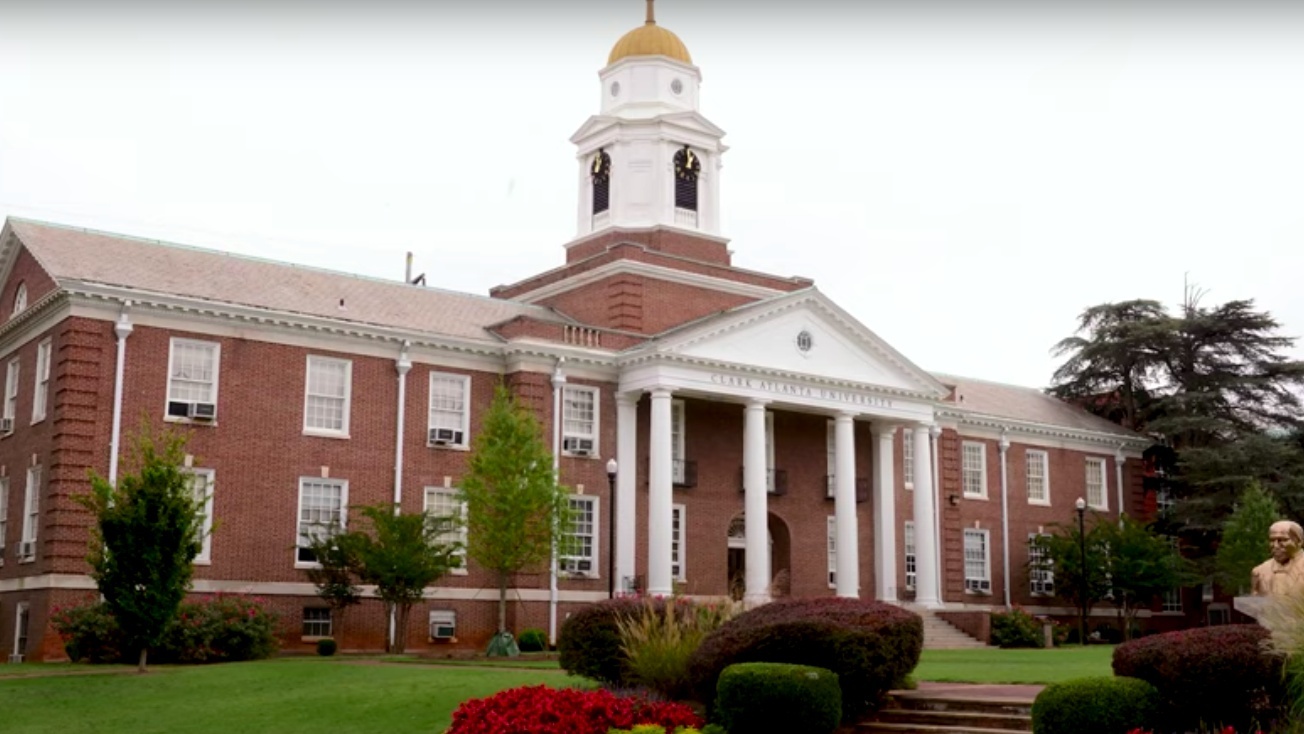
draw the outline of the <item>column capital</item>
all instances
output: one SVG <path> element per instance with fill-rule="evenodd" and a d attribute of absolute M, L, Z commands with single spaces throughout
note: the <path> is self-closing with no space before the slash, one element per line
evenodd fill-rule
<path fill-rule="evenodd" d="M 871 423 L 871 435 L 881 438 L 885 436 L 889 438 L 894 438 L 898 427 L 896 424 L 887 423 L 882 421 L 875 421 Z"/>
<path fill-rule="evenodd" d="M 998 447 L 1001 453 L 1005 453 L 1010 447 L 1010 443 L 1007 431 L 1003 428 L 1001 431 Z"/>
<path fill-rule="evenodd" d="M 772 401 L 758 398 L 749 398 L 745 404 L 745 409 L 764 409 Z"/>
<path fill-rule="evenodd" d="M 615 399 L 617 404 L 632 405 L 636 405 L 642 395 L 638 392 L 615 392 Z"/>
<path fill-rule="evenodd" d="M 929 435 L 935 438 L 941 435 L 942 429 L 939 424 L 933 423 L 928 425 Z"/>
<path fill-rule="evenodd" d="M 674 393 L 674 389 L 661 386 L 657 386 L 646 390 L 652 398 L 668 398 Z"/>
<path fill-rule="evenodd" d="M 854 411 L 844 410 L 839 412 L 834 416 L 834 420 L 838 422 L 849 422 L 853 421 L 860 414 Z"/>

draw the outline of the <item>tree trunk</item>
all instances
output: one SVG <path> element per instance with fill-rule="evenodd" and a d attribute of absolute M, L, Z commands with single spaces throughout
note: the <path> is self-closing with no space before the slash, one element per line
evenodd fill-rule
<path fill-rule="evenodd" d="M 396 605 L 395 622 L 395 654 L 402 654 L 405 652 L 408 629 L 408 622 L 411 606 L 410 604 Z"/>
<path fill-rule="evenodd" d="M 504 573 L 499 573 L 499 598 L 498 621 L 498 633 L 502 633 L 506 631 L 506 611 L 507 589 L 507 575 Z"/>
<path fill-rule="evenodd" d="M 143 646 L 140 651 L 138 662 L 138 673 L 147 673 L 147 654 L 148 648 Z"/>

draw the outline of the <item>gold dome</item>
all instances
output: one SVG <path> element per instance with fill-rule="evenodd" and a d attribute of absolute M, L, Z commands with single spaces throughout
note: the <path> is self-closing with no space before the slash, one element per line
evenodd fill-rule
<path fill-rule="evenodd" d="M 630 56 L 661 55 L 689 64 L 693 62 L 685 45 L 676 34 L 656 24 L 653 9 L 653 0 L 647 0 L 647 19 L 645 24 L 625 34 L 614 46 L 609 56 L 608 65 Z"/>

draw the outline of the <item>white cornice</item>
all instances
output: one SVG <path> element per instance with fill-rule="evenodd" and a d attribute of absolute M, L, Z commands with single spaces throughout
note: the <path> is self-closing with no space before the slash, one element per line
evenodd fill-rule
<path fill-rule="evenodd" d="M 991 433 L 990 437 L 999 437 L 1000 430 L 1007 430 L 1014 441 L 1022 436 L 1037 439 L 1062 440 L 1073 441 L 1092 445 L 1098 451 L 1112 453 L 1121 447 L 1129 457 L 1137 457 L 1154 442 L 1142 436 L 1129 436 L 1104 432 L 1085 430 L 971 412 L 950 404 L 942 404 L 938 409 L 938 418 L 951 418 L 958 422 L 957 430 L 962 433 L 980 433 L 985 430 Z"/>
<path fill-rule="evenodd" d="M 548 284 L 522 294 L 513 299 L 525 303 L 535 303 L 615 275 L 635 275 L 754 298 L 768 298 L 781 295 L 784 291 L 671 268 L 633 260 L 620 259 L 603 265 L 583 273 Z"/>

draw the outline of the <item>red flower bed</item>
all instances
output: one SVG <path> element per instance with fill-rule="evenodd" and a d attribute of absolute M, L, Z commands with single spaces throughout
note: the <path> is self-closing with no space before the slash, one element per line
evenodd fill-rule
<path fill-rule="evenodd" d="M 660 724 L 672 733 L 676 727 L 700 727 L 704 722 L 685 705 L 671 702 L 654 702 L 639 698 L 618 697 L 606 690 L 555 689 L 540 685 L 506 690 L 489 697 L 464 701 L 454 712 L 452 725 L 445 734 L 606 734 L 612 728 L 628 729 L 641 724 Z"/>

